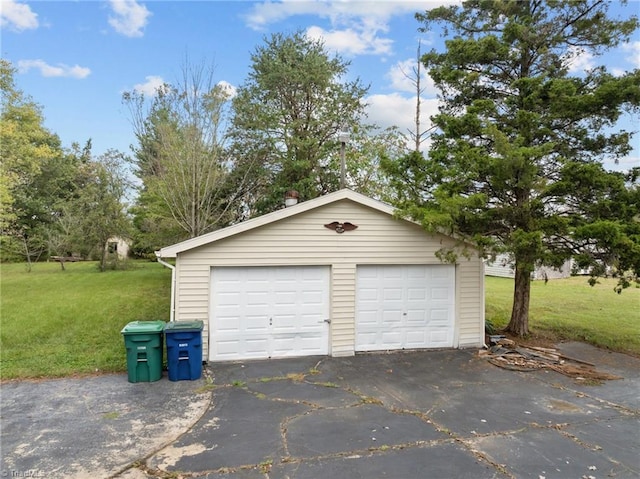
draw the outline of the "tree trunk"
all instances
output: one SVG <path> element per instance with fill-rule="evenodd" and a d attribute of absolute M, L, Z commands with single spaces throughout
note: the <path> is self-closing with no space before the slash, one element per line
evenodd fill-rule
<path fill-rule="evenodd" d="M 103 246 L 103 247 L 101 255 L 99 268 L 101 272 L 105 272 L 106 270 L 107 250 L 106 244 L 105 246 Z"/>
<path fill-rule="evenodd" d="M 531 273 L 530 268 L 516 262 L 514 289 L 513 304 L 510 321 L 505 330 L 519 337 L 529 334 L 529 327 L 528 323 L 529 317 L 530 292 L 531 286 Z"/>
<path fill-rule="evenodd" d="M 28 243 L 25 236 L 22 236 L 23 245 L 24 245 L 25 252 L 27 263 L 27 272 L 31 272 L 32 270 L 32 264 L 29 250 Z"/>

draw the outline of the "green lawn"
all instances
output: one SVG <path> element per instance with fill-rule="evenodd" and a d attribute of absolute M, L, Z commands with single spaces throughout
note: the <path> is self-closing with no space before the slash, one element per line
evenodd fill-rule
<path fill-rule="evenodd" d="M 169 320 L 171 271 L 156 263 L 136 262 L 133 269 L 100 273 L 95 263 L 67 263 L 65 272 L 55 263 L 38 263 L 29 274 L 23 264 L 2 265 L 0 271 L 0 348 L 1 352 L 0 373 L 2 379 L 52 377 L 126 371 L 126 357 L 121 330 L 128 322 L 139 320 Z M 614 280 L 607 280 L 593 288 L 587 285 L 585 277 L 533 283 L 530 326 L 536 334 L 552 339 L 575 339 L 640 356 L 640 288 L 629 288 L 619 295 L 613 292 Z M 505 327 L 510 314 L 513 280 L 487 277 L 486 290 L 486 317 L 498 327 Z"/>
<path fill-rule="evenodd" d="M 578 340 L 614 350 L 640 356 L 640 289 L 634 286 L 626 289 L 619 295 L 612 290 L 618 281 L 611 279 L 603 279 L 594 287 L 589 286 L 585 277 L 573 277 L 568 279 L 544 281 L 534 281 L 532 285 L 530 311 L 530 328 L 534 334 L 551 340 L 566 339 Z M 511 313 L 513 290 L 513 279 L 486 277 L 486 318 L 499 328 L 506 327 Z"/>
<path fill-rule="evenodd" d="M 62 271 L 58 263 L 35 263 L 31 272 L 27 272 L 24 264 L 2 264 L 0 271 L 0 303 L 1 307 L 0 340 L 1 357 L 0 376 L 3 380 L 21 377 L 54 377 L 126 370 L 126 357 L 121 330 L 130 320 L 169 320 L 171 271 L 157 263 L 137 262 L 129 270 L 99 272 L 95 262 L 66 263 L 66 271 Z"/>

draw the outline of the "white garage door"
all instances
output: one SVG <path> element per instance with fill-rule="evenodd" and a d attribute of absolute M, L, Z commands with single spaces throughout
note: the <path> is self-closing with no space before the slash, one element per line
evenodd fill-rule
<path fill-rule="evenodd" d="M 394 350 L 401 349 L 452 347 L 454 334 L 455 300 L 455 267 L 451 265 L 395 265 L 391 266 L 358 266 L 357 273 L 356 313 L 356 351 Z"/>
<path fill-rule="evenodd" d="M 290 356 L 328 355 L 329 321 L 329 267 L 225 267 L 212 269 L 212 281 L 209 360 L 214 361 L 272 358 Z"/>

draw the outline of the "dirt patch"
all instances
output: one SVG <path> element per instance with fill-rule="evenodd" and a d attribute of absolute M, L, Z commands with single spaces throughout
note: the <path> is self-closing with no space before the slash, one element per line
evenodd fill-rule
<path fill-rule="evenodd" d="M 574 404 L 565 401 L 554 399 L 548 399 L 548 405 L 549 409 L 550 409 L 562 412 L 579 412 L 583 410 Z"/>
<path fill-rule="evenodd" d="M 181 447 L 171 444 L 158 453 L 156 457 L 157 467 L 162 470 L 166 470 L 170 467 L 175 466 L 179 460 L 186 456 L 196 456 L 208 450 L 203 444 L 194 444 Z"/>

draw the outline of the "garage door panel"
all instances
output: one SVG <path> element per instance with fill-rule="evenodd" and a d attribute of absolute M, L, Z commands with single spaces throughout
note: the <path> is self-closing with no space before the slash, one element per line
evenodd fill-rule
<path fill-rule="evenodd" d="M 218 291 L 220 295 L 226 295 L 239 296 L 239 287 L 240 281 L 235 281 L 230 280 L 222 282 L 218 285 Z"/>
<path fill-rule="evenodd" d="M 293 312 L 290 314 L 280 314 L 272 318 L 272 329 L 274 336 L 278 334 L 289 334 L 297 329 L 296 320 L 296 316 Z"/>
<path fill-rule="evenodd" d="M 300 330 L 317 330 L 322 329 L 325 324 L 325 319 L 329 318 L 323 318 L 322 315 L 312 311 L 308 312 L 300 311 L 302 312 L 298 312 L 298 315 L 301 320 L 300 325 Z"/>
<path fill-rule="evenodd" d="M 429 341 L 437 347 L 448 347 L 451 340 L 450 337 L 450 333 L 446 330 L 433 330 L 429 332 Z"/>
<path fill-rule="evenodd" d="M 448 309 L 432 309 L 429 314 L 429 320 L 430 325 L 434 326 L 438 325 L 442 325 L 446 326 L 452 321 L 451 315 L 451 311 Z"/>
<path fill-rule="evenodd" d="M 266 317 L 267 319 L 268 310 L 267 310 L 269 303 L 268 297 L 261 298 L 261 300 L 253 302 L 249 301 L 247 297 L 243 298 L 245 300 L 241 299 L 235 304 L 226 309 L 230 310 L 233 308 L 236 315 L 239 309 L 247 311 L 247 314 L 254 316 Z"/>
<path fill-rule="evenodd" d="M 300 303 L 309 307 L 317 306 L 323 304 L 325 297 L 325 293 L 320 289 L 315 290 L 304 290 L 300 292 L 299 297 Z"/>
<path fill-rule="evenodd" d="M 268 304 L 270 296 L 270 292 L 267 290 L 257 290 L 253 289 L 254 286 L 258 287 L 258 285 L 250 285 L 253 287 L 251 289 L 247 288 L 241 289 L 243 288 L 239 287 L 240 301 L 250 305 L 263 305 Z"/>
<path fill-rule="evenodd" d="M 242 300 L 242 296 L 238 293 L 223 292 L 219 292 L 218 306 L 221 310 L 225 309 L 229 309 L 229 310 L 237 308 L 237 306 Z"/>
<path fill-rule="evenodd" d="M 402 310 L 394 310 L 396 311 L 390 310 L 392 311 L 383 311 L 382 320 L 380 326 L 384 328 L 392 328 L 400 326 L 402 323 Z"/>
<path fill-rule="evenodd" d="M 451 347 L 453 343 L 453 327 L 455 307 L 455 268 L 451 265 L 386 265 L 384 266 L 359 266 L 357 272 L 356 311 L 356 351 L 362 351 L 440 347 Z"/>
<path fill-rule="evenodd" d="M 430 275 L 432 279 L 439 280 L 450 280 L 454 277 L 455 271 L 454 267 L 450 265 L 440 265 L 433 267 L 430 271 Z"/>
<path fill-rule="evenodd" d="M 411 330 L 406 332 L 404 347 L 408 349 L 415 349 L 423 347 L 427 340 L 427 334 L 425 330 Z"/>
<path fill-rule="evenodd" d="M 235 356 L 236 352 L 239 348 L 239 341 L 235 340 L 228 341 L 220 340 L 217 343 L 218 355 L 221 357 Z"/>
<path fill-rule="evenodd" d="M 382 292 L 382 299 L 386 301 L 401 301 L 403 296 L 403 290 L 400 288 L 385 288 Z"/>
<path fill-rule="evenodd" d="M 259 314 L 247 314 L 242 318 L 238 322 L 237 316 L 234 318 L 239 324 L 239 326 L 247 330 L 252 331 L 264 331 L 268 328 L 269 322 L 269 318 L 262 312 Z"/>
<path fill-rule="evenodd" d="M 375 345 L 379 342 L 376 338 L 377 334 L 376 332 L 360 331 L 359 330 L 358 335 L 358 336 L 363 343 L 367 344 L 371 344 Z"/>
<path fill-rule="evenodd" d="M 401 267 L 397 266 L 387 266 L 383 272 L 382 270 L 382 274 L 385 279 L 396 280 L 401 279 L 403 275 L 403 272 Z"/>
<path fill-rule="evenodd" d="M 418 288 L 412 287 L 407 289 L 407 296 L 409 301 L 421 301 L 421 302 L 425 300 L 427 296 L 427 294 L 424 288 Z"/>
<path fill-rule="evenodd" d="M 367 332 L 366 329 L 368 327 L 372 327 L 377 330 L 379 321 L 378 318 L 377 311 L 360 311 L 359 317 L 359 321 L 358 323 L 360 327 L 360 332 L 363 334 Z"/>
<path fill-rule="evenodd" d="M 422 328 L 426 327 L 428 323 L 425 311 L 421 310 L 417 311 L 408 311 L 405 319 L 405 323 L 408 327 L 415 328 Z"/>
<path fill-rule="evenodd" d="M 242 351 L 244 356 L 248 358 L 261 358 L 268 345 L 266 339 L 259 337 L 261 338 L 247 338 L 239 343 L 240 347 L 240 351 Z"/>
<path fill-rule="evenodd" d="M 235 334 L 242 329 L 246 327 L 238 322 L 236 316 L 235 315 L 231 316 L 220 316 L 218 323 L 218 330 L 222 333 Z"/>
<path fill-rule="evenodd" d="M 449 300 L 451 295 L 450 293 L 451 293 L 449 289 L 445 287 L 432 287 L 430 293 L 430 299 L 433 300 Z"/>
<path fill-rule="evenodd" d="M 287 355 L 287 352 L 296 350 L 299 346 L 298 347 L 296 343 L 296 339 L 289 336 L 283 337 L 277 335 L 272 338 L 272 343 L 271 348 L 273 357 L 282 357 Z"/>
<path fill-rule="evenodd" d="M 364 304 L 368 302 L 377 303 L 378 299 L 378 290 L 371 288 L 361 288 L 359 292 L 361 304 Z"/>
<path fill-rule="evenodd" d="M 392 345 L 396 348 L 400 348 L 402 344 L 403 340 L 403 335 L 401 331 L 384 331 L 381 335 L 382 342 L 381 346 Z"/>
<path fill-rule="evenodd" d="M 212 310 L 210 322 L 210 361 L 249 359 L 262 359 L 272 357 L 297 356 L 328 353 L 328 336 L 329 324 L 323 320 L 329 319 L 329 267 L 224 267 L 212 269 L 212 287 L 211 298 Z"/>

